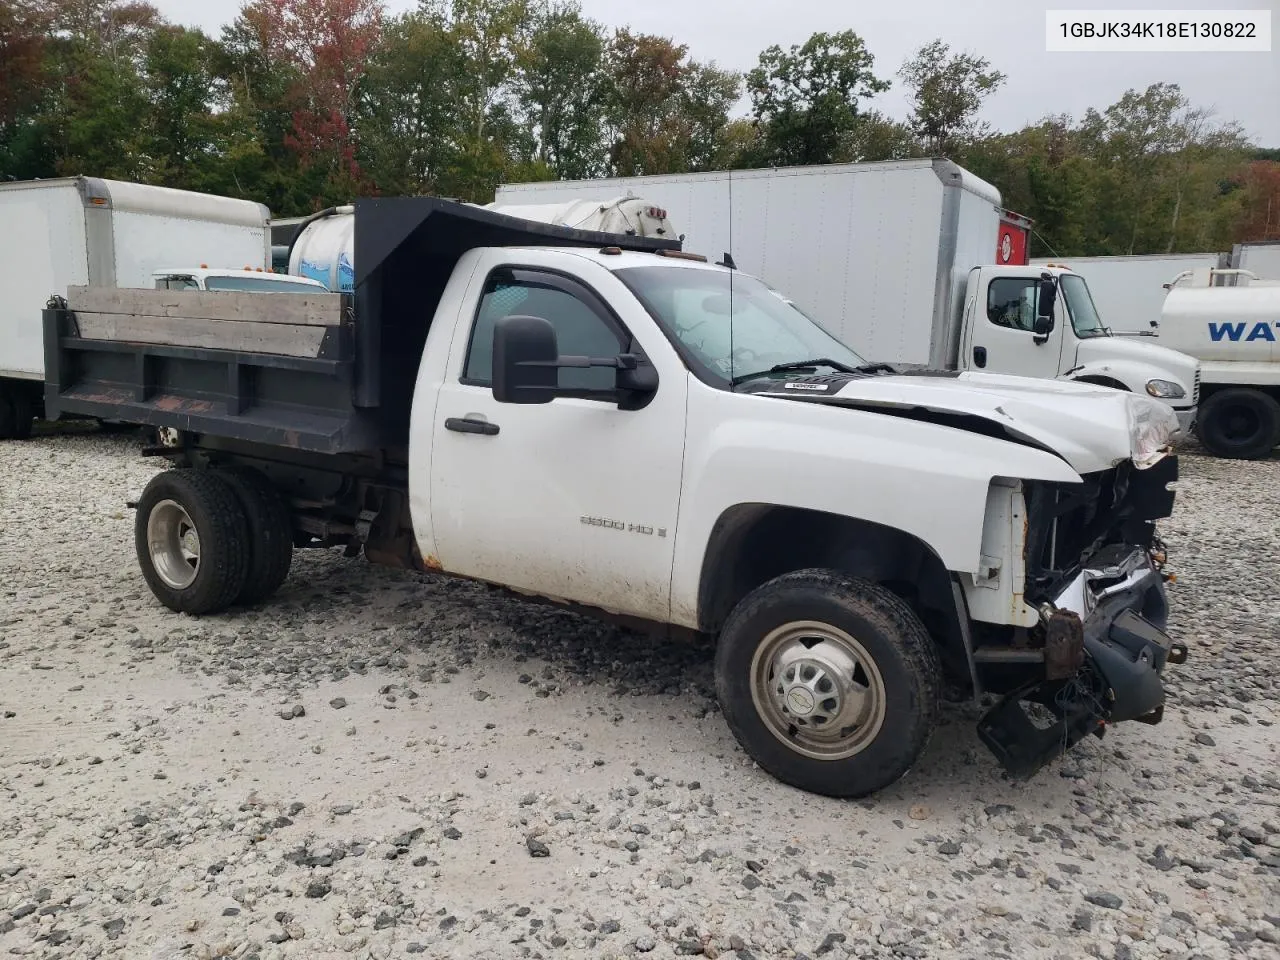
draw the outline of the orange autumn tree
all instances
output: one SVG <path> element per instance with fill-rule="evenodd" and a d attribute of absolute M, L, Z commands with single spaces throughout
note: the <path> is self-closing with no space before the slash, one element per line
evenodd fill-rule
<path fill-rule="evenodd" d="M 354 125 L 358 93 L 370 53 L 380 38 L 385 11 L 380 0 L 253 0 L 242 9 L 240 18 L 254 30 L 262 50 L 276 63 L 291 66 L 296 79 L 288 93 L 292 109 L 292 129 L 285 135 L 285 145 L 296 153 L 302 168 L 324 173 L 324 195 L 353 197 L 371 188 L 358 163 L 358 133 Z"/>
<path fill-rule="evenodd" d="M 1251 242 L 1271 240 L 1280 241 L 1280 161 L 1258 160 L 1250 163 L 1246 179 L 1246 187 L 1248 199 L 1245 216 L 1238 230 L 1237 242 Z"/>

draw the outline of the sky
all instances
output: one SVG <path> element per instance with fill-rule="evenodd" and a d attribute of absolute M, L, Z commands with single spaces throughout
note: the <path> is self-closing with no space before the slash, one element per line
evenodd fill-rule
<path fill-rule="evenodd" d="M 1259 146 L 1280 148 L 1280 0 L 1055 0 L 775 0 L 580 0 L 584 14 L 606 25 L 668 36 L 688 46 L 691 57 L 741 71 L 754 66 L 759 52 L 774 43 L 786 48 L 804 42 L 813 32 L 855 30 L 875 58 L 875 75 L 893 81 L 893 88 L 871 101 L 875 107 L 900 120 L 908 113 L 907 97 L 893 75 L 913 51 L 939 37 L 956 52 L 965 51 L 985 57 L 1008 78 L 984 106 L 983 118 L 999 130 L 1014 130 L 1054 113 L 1080 118 L 1089 107 L 1103 109 L 1132 88 L 1141 91 L 1154 82 L 1176 82 L 1195 105 L 1216 109 L 1218 120 L 1236 120 Z M 1272 10 L 1272 52 L 1240 53 L 1089 53 L 1045 52 L 1046 9 Z M 237 15 L 242 0 L 151 0 L 169 20 L 216 33 Z M 415 0 L 386 0 L 387 12 L 396 13 L 416 7 Z"/>

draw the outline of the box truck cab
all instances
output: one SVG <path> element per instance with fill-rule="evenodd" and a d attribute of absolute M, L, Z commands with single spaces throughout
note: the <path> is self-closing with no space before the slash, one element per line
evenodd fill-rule
<path fill-rule="evenodd" d="M 961 368 L 1050 379 L 1061 378 L 1112 387 L 1160 399 L 1174 408 L 1183 437 L 1193 428 L 1198 400 L 1198 360 L 1174 349 L 1112 335 L 1098 312 L 1086 280 L 1063 265 L 974 267 L 969 273 L 964 302 L 960 351 L 956 360 Z"/>

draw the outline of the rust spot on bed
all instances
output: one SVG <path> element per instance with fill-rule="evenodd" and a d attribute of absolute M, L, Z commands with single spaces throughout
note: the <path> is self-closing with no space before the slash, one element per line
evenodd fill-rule
<path fill-rule="evenodd" d="M 158 410 L 171 413 L 200 414 L 212 413 L 215 406 L 213 402 L 172 396 L 158 396 L 153 401 L 153 406 Z"/>

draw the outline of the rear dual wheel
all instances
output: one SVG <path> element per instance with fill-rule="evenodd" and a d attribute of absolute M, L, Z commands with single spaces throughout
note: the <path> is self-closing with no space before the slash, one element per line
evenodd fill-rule
<path fill-rule="evenodd" d="M 275 491 L 252 471 L 179 468 L 160 472 L 149 482 L 139 500 L 135 520 L 135 547 L 143 576 L 155 596 L 170 609 L 195 615 L 217 613 L 232 605 L 256 603 L 275 591 L 287 576 L 292 550 L 288 513 Z"/>

